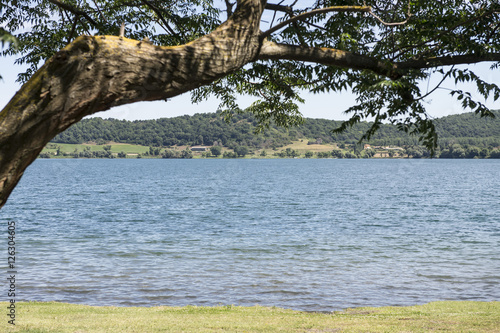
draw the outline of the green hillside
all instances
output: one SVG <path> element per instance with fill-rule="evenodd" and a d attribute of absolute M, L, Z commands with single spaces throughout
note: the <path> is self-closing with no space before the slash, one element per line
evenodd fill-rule
<path fill-rule="evenodd" d="M 81 144 L 87 142 L 93 142 L 101 144 L 112 142 L 158 147 L 204 145 L 220 145 L 230 148 L 245 146 L 252 148 L 278 148 L 300 139 L 310 140 L 314 142 L 345 144 L 355 144 L 371 125 L 367 122 L 361 123 L 342 134 L 332 134 L 332 130 L 341 125 L 340 121 L 306 118 L 303 125 L 288 129 L 272 127 L 262 133 L 254 134 L 257 122 L 250 113 L 235 115 L 228 123 L 223 120 L 221 115 L 214 113 L 204 113 L 191 116 L 184 116 L 151 120 L 132 121 L 95 118 L 85 119 L 53 138 L 52 143 L 64 143 Z M 452 144 L 463 144 L 490 148 L 500 146 L 500 111 L 495 111 L 496 119 L 482 118 L 473 113 L 448 116 L 436 120 L 441 149 L 447 148 Z M 401 146 L 418 145 L 418 138 L 399 131 L 393 125 L 383 125 L 368 143 L 381 146 Z"/>

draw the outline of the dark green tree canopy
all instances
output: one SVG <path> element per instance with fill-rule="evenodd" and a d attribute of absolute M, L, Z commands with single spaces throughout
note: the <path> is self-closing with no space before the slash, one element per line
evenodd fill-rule
<path fill-rule="evenodd" d="M 30 68 L 18 78 L 26 84 L 0 114 L 0 144 L 7 148 L 0 152 L 0 162 L 7 170 L 0 170 L 0 186 L 7 188 L 0 199 L 1 206 L 23 171 L 52 137 L 85 116 L 117 105 L 146 100 L 162 100 L 191 90 L 194 102 L 213 95 L 219 98 L 226 115 L 242 111 L 236 100 L 236 94 L 249 94 L 259 99 L 245 110 L 254 113 L 262 128 L 272 122 L 286 126 L 300 123 L 302 119 L 296 104 L 302 102 L 301 91 L 324 93 L 349 89 L 357 95 L 357 104 L 346 110 L 352 117 L 340 126 L 342 130 L 366 118 L 376 120 L 364 136 L 368 139 L 384 121 L 396 124 L 401 130 L 418 135 L 428 148 L 434 149 L 437 139 L 434 125 L 425 109 L 424 101 L 428 94 L 419 87 L 432 76 L 454 79 L 458 86 L 451 93 L 468 108 L 483 116 L 493 116 L 489 109 L 460 87 L 460 83 L 473 82 L 483 97 L 500 98 L 500 89 L 495 82 L 488 82 L 462 65 L 490 61 L 492 70 L 497 70 L 500 62 L 500 0 L 394 0 L 390 1 L 366 0 L 267 1 L 261 0 L 214 1 L 210 0 L 171 1 L 147 0 L 5 0 L 0 5 L 0 23 L 2 36 L 9 32 L 19 39 L 19 63 L 28 64 Z M 23 150 L 28 157 L 14 166 L 11 161 L 21 156 L 19 150 Z M 3 50 L 4 54 L 14 54 L 12 44 Z"/>

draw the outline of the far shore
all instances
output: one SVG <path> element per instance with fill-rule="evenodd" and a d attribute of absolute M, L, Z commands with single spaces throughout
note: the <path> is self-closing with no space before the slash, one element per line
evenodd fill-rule
<path fill-rule="evenodd" d="M 111 142 L 101 145 L 94 143 L 75 144 L 49 143 L 42 151 L 38 157 L 48 159 L 74 158 L 141 159 L 157 158 L 178 159 L 272 159 L 284 158 L 293 159 L 408 159 L 431 158 L 484 159 L 500 158 L 500 148 L 489 149 L 469 148 L 469 150 L 453 151 L 437 151 L 435 155 L 418 147 L 374 146 L 366 144 L 362 146 L 353 145 L 321 144 L 312 144 L 303 140 L 297 140 L 286 146 L 275 148 L 258 148 L 240 147 L 230 148 L 218 146 L 214 147 L 210 146 L 190 146 L 152 147 L 137 145 Z"/>

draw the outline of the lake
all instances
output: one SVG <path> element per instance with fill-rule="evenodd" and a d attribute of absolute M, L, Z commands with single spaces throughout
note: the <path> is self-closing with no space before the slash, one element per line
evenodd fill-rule
<path fill-rule="evenodd" d="M 6 232 L 8 221 L 16 221 L 17 300 L 57 301 L 95 305 L 138 306 L 169 305 L 254 305 L 275 306 L 310 311 L 328 311 L 361 306 L 412 305 L 438 300 L 500 300 L 500 160 L 430 160 L 396 159 L 344 160 L 325 159 L 207 159 L 185 160 L 140 159 L 94 160 L 78 159 L 42 160 L 38 159 L 27 171 L 0 214 Z M 7 270 L 5 259 L 1 266 Z"/>

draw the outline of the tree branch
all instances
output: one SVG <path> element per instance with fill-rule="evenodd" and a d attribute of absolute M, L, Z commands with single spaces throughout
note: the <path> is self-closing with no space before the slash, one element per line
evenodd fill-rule
<path fill-rule="evenodd" d="M 380 75 L 396 78 L 400 76 L 395 70 L 395 67 L 389 62 L 382 61 L 375 58 L 356 54 L 336 49 L 313 47 L 308 47 L 292 45 L 280 44 L 268 41 L 264 41 L 259 54 L 259 60 L 291 60 L 311 62 L 320 64 L 352 69 L 365 70 L 370 70 Z"/>
<path fill-rule="evenodd" d="M 384 21 L 378 16 L 371 11 L 370 10 L 369 14 L 379 21 L 382 24 L 386 26 L 396 26 L 403 25 L 407 23 L 411 17 L 411 14 L 409 14 L 407 19 L 401 22 L 399 22 L 389 23 Z"/>
<path fill-rule="evenodd" d="M 225 0 L 227 15 L 228 20 L 229 18 L 233 13 L 233 9 L 232 11 L 234 4 L 235 3 L 231 3 L 230 0 Z"/>
<path fill-rule="evenodd" d="M 266 31 L 261 34 L 261 38 L 263 39 L 269 36 L 276 31 L 286 26 L 291 23 L 316 15 L 324 13 L 333 12 L 371 12 L 371 7 L 367 6 L 334 6 L 332 7 L 322 8 L 303 13 L 287 20 Z"/>
<path fill-rule="evenodd" d="M 465 55 L 447 56 L 430 58 L 418 60 L 413 60 L 395 63 L 397 70 L 404 71 L 411 69 L 423 69 L 444 66 L 456 65 L 471 64 L 479 63 L 481 62 L 500 61 L 500 53 L 490 53 L 492 54 L 480 55 Z"/>
<path fill-rule="evenodd" d="M 265 7 L 265 9 L 284 12 L 289 14 L 292 13 L 292 7 L 278 4 L 271 4 L 267 3 Z"/>
<path fill-rule="evenodd" d="M 79 17 L 78 15 L 77 15 L 75 15 L 74 21 L 72 25 L 72 28 L 68 37 L 68 39 L 67 43 L 69 44 L 71 41 L 73 37 L 76 27 L 77 23 L 78 23 Z"/>
<path fill-rule="evenodd" d="M 358 70 L 369 70 L 377 74 L 385 76 L 394 80 L 399 78 L 406 74 L 410 69 L 424 69 L 442 66 L 479 63 L 479 62 L 500 61 L 500 53 L 494 53 L 480 56 L 476 55 L 461 55 L 430 58 L 423 60 L 413 60 L 402 62 L 393 62 L 389 60 L 378 59 L 370 56 L 360 55 L 338 49 L 300 46 L 274 43 L 268 40 L 264 41 L 259 54 L 259 60 L 290 60 L 310 62 L 326 65 Z"/>
<path fill-rule="evenodd" d="M 77 16 L 82 16 L 84 17 L 95 26 L 98 26 L 98 23 L 91 18 L 86 12 L 79 10 L 76 8 L 70 5 L 61 2 L 57 0 L 47 0 L 57 6 L 70 12 Z"/>

